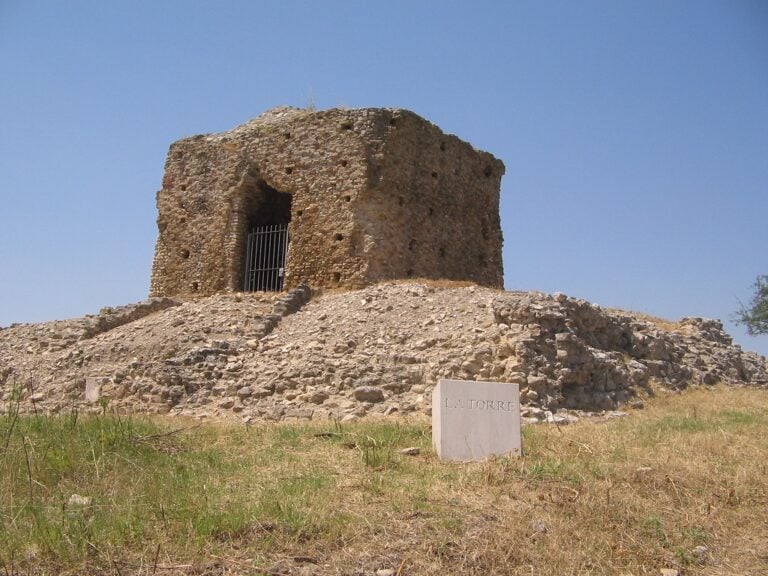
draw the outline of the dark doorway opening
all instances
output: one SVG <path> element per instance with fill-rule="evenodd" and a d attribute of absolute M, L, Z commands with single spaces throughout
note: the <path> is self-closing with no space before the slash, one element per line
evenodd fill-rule
<path fill-rule="evenodd" d="M 289 239 L 287 225 L 271 225 L 254 228 L 248 235 L 247 244 L 245 279 L 244 291 L 282 291 L 285 275 L 285 264 Z"/>
<path fill-rule="evenodd" d="M 291 217 L 291 194 L 278 191 L 262 181 L 250 190 L 247 199 L 247 237 L 245 242 L 244 291 L 279 291 L 283 289 L 289 240 L 288 227 Z"/>

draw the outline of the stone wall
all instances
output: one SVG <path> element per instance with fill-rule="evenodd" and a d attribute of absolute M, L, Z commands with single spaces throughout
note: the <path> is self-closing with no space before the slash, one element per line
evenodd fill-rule
<path fill-rule="evenodd" d="M 402 110 L 376 109 L 312 111 L 280 107 L 228 132 L 179 140 L 170 147 L 162 187 L 157 197 L 159 232 L 152 275 L 151 296 L 190 296 L 242 290 L 247 232 L 254 226 L 288 223 L 290 239 L 285 272 L 287 289 L 305 283 L 318 287 L 357 287 L 387 279 L 417 277 L 467 280 L 498 288 L 504 283 L 501 256 L 502 237 L 498 210 L 500 180 L 505 170 L 501 161 L 448 134 L 415 114 Z"/>
<path fill-rule="evenodd" d="M 734 346 L 718 321 L 688 318 L 676 323 L 604 308 L 569 296 L 524 292 L 506 292 L 469 285 L 396 281 L 353 291 L 330 291 L 312 296 L 306 286 L 283 293 L 260 292 L 213 295 L 176 304 L 170 299 L 102 311 L 98 316 L 36 325 L 17 325 L 0 331 L 0 416 L 21 393 L 22 410 L 48 412 L 82 409 L 103 410 L 98 403 L 88 404 L 86 390 L 96 387 L 112 409 L 121 411 L 170 412 L 187 416 L 237 417 L 245 421 L 320 418 L 346 419 L 367 414 L 429 412 L 431 391 L 440 378 L 518 383 L 525 419 L 569 418 L 565 410 L 613 410 L 627 404 L 637 405 L 645 396 L 693 386 L 718 384 L 768 386 L 767 359 Z"/>

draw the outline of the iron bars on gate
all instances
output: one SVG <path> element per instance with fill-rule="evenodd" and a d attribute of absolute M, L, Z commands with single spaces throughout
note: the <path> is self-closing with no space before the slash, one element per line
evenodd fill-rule
<path fill-rule="evenodd" d="M 288 225 L 271 225 L 254 228 L 248 235 L 245 268 L 244 291 L 282 291 L 284 282 L 286 257 L 289 240 L 288 235 Z"/>

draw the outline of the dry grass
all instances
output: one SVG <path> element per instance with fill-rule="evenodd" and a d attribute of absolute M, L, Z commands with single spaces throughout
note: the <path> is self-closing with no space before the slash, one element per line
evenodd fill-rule
<path fill-rule="evenodd" d="M 647 322 L 654 325 L 658 328 L 666 331 L 673 332 L 682 330 L 682 325 L 678 322 L 665 319 L 644 313 L 614 308 L 608 308 L 607 311 L 614 314 L 634 317 L 638 320 Z"/>
<path fill-rule="evenodd" d="M 8 445 L 0 455 L 0 531 L 0 567 L 5 573 L 218 574 L 273 574 L 364 575 L 386 567 L 401 575 L 462 574 L 660 574 L 660 568 L 675 567 L 684 575 L 768 574 L 768 439 L 768 391 L 718 388 L 660 396 L 622 420 L 581 422 L 567 427 L 530 426 L 524 430 L 525 458 L 462 464 L 440 463 L 431 451 L 428 421 L 370 421 L 342 427 L 330 423 L 288 424 L 253 427 L 211 425 L 162 436 L 179 422 L 137 422 L 129 433 L 109 426 L 109 420 L 85 424 L 76 440 L 57 428 L 58 444 L 44 434 L 54 421 L 0 425 L 0 439 Z M 40 456 L 74 441 L 87 449 L 57 459 L 55 475 Z M 94 498 L 92 506 L 75 511 L 62 504 L 74 492 Z M 419 456 L 402 455 L 401 448 L 420 446 Z M 118 430 L 117 440 L 99 444 L 111 431 Z M 696 546 L 707 547 L 697 558 Z"/>
<path fill-rule="evenodd" d="M 417 278 L 397 279 L 381 282 L 386 284 L 403 285 L 417 284 L 426 286 L 430 288 L 439 289 L 450 289 L 470 287 L 482 287 L 475 282 L 464 280 L 436 279 L 419 277 Z"/>
<path fill-rule="evenodd" d="M 472 281 L 460 280 L 439 279 L 417 277 L 411 278 L 384 280 L 373 285 L 421 285 L 431 289 L 452 289 L 474 287 L 492 290 L 499 292 L 505 292 L 500 288 L 494 288 L 482 286 Z M 365 288 L 366 286 L 358 287 L 345 287 L 323 288 L 321 293 L 328 294 L 341 294 L 356 291 Z"/>

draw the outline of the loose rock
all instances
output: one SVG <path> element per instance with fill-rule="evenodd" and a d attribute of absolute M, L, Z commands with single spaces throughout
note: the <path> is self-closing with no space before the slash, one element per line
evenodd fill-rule
<path fill-rule="evenodd" d="M 675 324 L 628 312 L 607 310 L 583 300 L 531 292 L 502 292 L 480 287 L 444 287 L 418 282 L 379 284 L 356 291 L 330 293 L 312 298 L 268 293 L 221 294 L 195 300 L 136 305 L 104 310 L 96 316 L 37 324 L 21 324 L 0 330 L 0 413 L 17 397 L 21 411 L 104 410 L 165 412 L 202 418 L 231 416 L 247 422 L 322 417 L 348 422 L 363 416 L 415 412 L 430 415 L 432 389 L 440 378 L 470 378 L 519 383 L 524 423 L 548 421 L 564 424 L 588 414 L 617 417 L 620 406 L 639 408 L 652 384 L 671 390 L 714 383 L 767 386 L 766 358 L 734 346 L 718 321 L 687 317 Z"/>
<path fill-rule="evenodd" d="M 381 388 L 373 386 L 361 386 L 354 390 L 353 394 L 356 399 L 362 402 L 380 402 L 384 400 L 384 393 Z"/>

